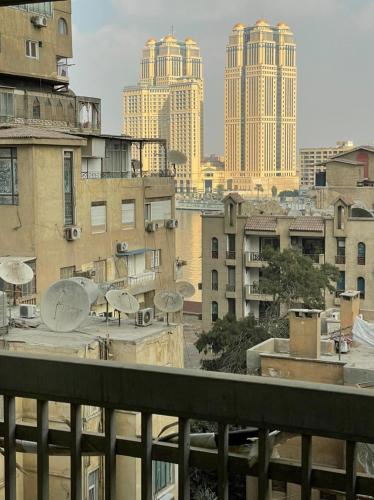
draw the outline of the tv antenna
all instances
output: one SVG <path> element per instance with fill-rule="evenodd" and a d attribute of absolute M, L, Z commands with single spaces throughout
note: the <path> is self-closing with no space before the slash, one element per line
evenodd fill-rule
<path fill-rule="evenodd" d="M 89 315 L 90 305 L 90 301 L 89 296 L 85 288 L 80 284 L 70 279 L 66 279 L 55 282 L 47 289 L 43 297 L 41 304 L 41 317 L 46 326 L 52 330 L 58 332 L 71 332 L 80 326 Z"/>
<path fill-rule="evenodd" d="M 91 305 L 95 303 L 98 298 L 99 294 L 99 288 L 97 284 L 91 280 L 87 278 L 83 277 L 72 277 L 74 278 L 69 278 L 70 281 L 73 281 L 77 283 L 83 287 L 87 293 L 89 298 L 90 304 Z"/>
<path fill-rule="evenodd" d="M 105 297 L 107 301 L 113 308 L 119 312 L 119 325 L 120 327 L 121 313 L 130 314 L 136 313 L 140 307 L 139 303 L 135 297 L 128 292 L 123 290 L 110 290 L 106 293 Z"/>
<path fill-rule="evenodd" d="M 179 312 L 183 307 L 183 297 L 179 293 L 167 291 L 163 291 L 157 293 L 154 298 L 154 305 L 160 310 L 167 313 L 167 323 L 169 326 L 169 313 Z"/>
<path fill-rule="evenodd" d="M 184 298 L 188 298 L 192 297 L 195 293 L 195 289 L 194 285 L 187 281 L 180 281 L 176 283 L 176 291 Z"/>

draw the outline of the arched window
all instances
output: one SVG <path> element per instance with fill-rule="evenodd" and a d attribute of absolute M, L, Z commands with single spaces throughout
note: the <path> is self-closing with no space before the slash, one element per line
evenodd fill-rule
<path fill-rule="evenodd" d="M 216 270 L 212 270 L 211 275 L 211 284 L 212 290 L 218 290 L 218 271 Z"/>
<path fill-rule="evenodd" d="M 233 203 L 231 203 L 228 205 L 229 217 L 229 222 L 230 226 L 233 226 L 234 224 L 234 207 Z"/>
<path fill-rule="evenodd" d="M 365 265 L 366 253 L 366 247 L 365 243 L 361 242 L 359 242 L 358 245 L 358 254 L 357 252 L 358 264 L 361 265 Z"/>
<path fill-rule="evenodd" d="M 58 33 L 61 35 L 67 35 L 68 33 L 68 26 L 66 21 L 64 18 L 60 18 L 58 22 Z"/>
<path fill-rule="evenodd" d="M 211 246 L 212 258 L 217 259 L 219 255 L 218 246 L 218 239 L 214 237 L 213 237 L 211 242 Z"/>
<path fill-rule="evenodd" d="M 33 104 L 33 118 L 36 119 L 40 119 L 41 115 L 40 103 L 38 99 L 39 98 L 35 98 Z"/>
<path fill-rule="evenodd" d="M 213 301 L 211 305 L 211 312 L 212 322 L 216 322 L 218 319 L 218 303 L 214 301 Z"/>
<path fill-rule="evenodd" d="M 365 298 L 365 279 L 362 277 L 358 277 L 357 280 L 357 289 L 360 293 L 360 298 L 363 299 Z"/>
<path fill-rule="evenodd" d="M 337 229 L 344 229 L 344 208 L 343 206 L 339 206 L 337 210 Z"/>

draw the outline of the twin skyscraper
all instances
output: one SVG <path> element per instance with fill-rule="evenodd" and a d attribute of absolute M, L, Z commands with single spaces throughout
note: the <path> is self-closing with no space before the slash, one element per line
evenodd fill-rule
<path fill-rule="evenodd" d="M 234 26 L 227 45 L 224 88 L 225 168 L 226 189 L 253 192 L 260 183 L 264 192 L 271 192 L 274 185 L 279 190 L 298 188 L 298 178 L 296 174 L 296 98 L 297 86 L 296 63 L 296 48 L 292 32 L 284 22 L 271 27 L 265 20 L 259 19 L 254 26 L 248 27 L 240 23 Z M 203 191 L 204 181 L 201 170 L 201 162 L 203 158 L 203 113 L 204 87 L 201 54 L 196 42 L 190 38 L 180 42 L 171 34 L 158 41 L 152 38 L 146 43 L 141 64 L 141 75 L 138 86 L 124 88 L 124 133 L 132 136 L 145 137 L 158 137 L 167 139 L 169 149 L 183 152 L 187 159 L 186 163 L 176 166 L 176 187 L 179 192 Z M 144 169 L 155 173 L 160 170 L 162 161 L 157 145 L 146 145 L 143 154 Z"/>

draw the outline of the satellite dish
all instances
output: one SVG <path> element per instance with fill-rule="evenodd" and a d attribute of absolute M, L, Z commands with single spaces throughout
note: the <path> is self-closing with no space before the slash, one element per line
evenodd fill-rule
<path fill-rule="evenodd" d="M 192 297 L 195 293 L 195 288 L 190 282 L 186 281 L 180 281 L 176 283 L 176 291 L 184 298 L 188 298 Z"/>
<path fill-rule="evenodd" d="M 30 266 L 20 261 L 12 261 L 10 262 L 3 262 L 0 266 L 0 278 L 4 280 L 5 282 L 16 285 L 23 285 L 28 283 L 32 281 L 34 273 Z"/>
<path fill-rule="evenodd" d="M 86 289 L 78 283 L 69 279 L 54 282 L 46 291 L 41 302 L 41 317 L 46 326 L 52 330 L 58 332 L 71 332 L 80 326 L 89 315 L 90 305 L 90 300 Z"/>
<path fill-rule="evenodd" d="M 90 304 L 93 304 L 97 300 L 99 293 L 99 288 L 97 284 L 91 280 L 87 278 L 83 277 L 73 277 L 68 280 L 73 281 L 79 284 L 84 288 L 87 293 L 89 298 Z"/>
<path fill-rule="evenodd" d="M 162 312 L 171 313 L 180 311 L 183 307 L 183 298 L 180 294 L 175 292 L 164 291 L 156 294 L 154 298 L 154 303 L 157 308 Z"/>
<path fill-rule="evenodd" d="M 138 302 L 136 298 L 132 295 L 126 291 L 120 290 L 109 290 L 105 296 L 109 304 L 116 310 L 127 314 L 136 313 L 140 307 Z"/>

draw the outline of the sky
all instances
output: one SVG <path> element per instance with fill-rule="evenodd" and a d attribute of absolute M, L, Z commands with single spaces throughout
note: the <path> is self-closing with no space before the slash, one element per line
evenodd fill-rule
<path fill-rule="evenodd" d="M 374 32 L 374 0 L 73 0 L 73 28 L 74 64 L 70 69 L 71 87 L 77 94 L 102 98 L 102 131 L 109 133 L 122 133 L 122 90 L 125 85 L 133 85 L 138 82 L 141 52 L 146 40 L 152 36 L 160 39 L 173 29 L 176 36 L 182 40 L 188 36 L 194 37 L 200 47 L 204 65 L 205 91 L 205 154 L 223 153 L 223 94 L 225 55 L 225 46 L 233 25 L 239 22 L 252 26 L 258 18 L 265 18 L 271 25 L 284 20 L 294 33 L 297 46 L 298 92 L 297 137 L 299 147 L 333 146 L 338 140 L 353 140 L 355 144 L 371 144 L 374 140 L 374 66 L 373 62 Z"/>

